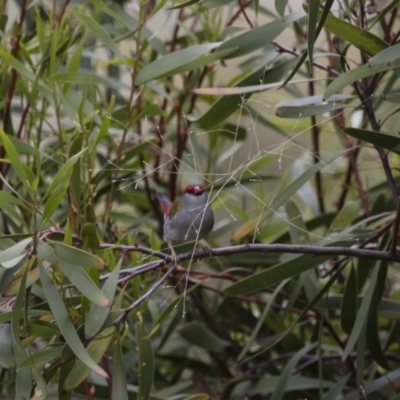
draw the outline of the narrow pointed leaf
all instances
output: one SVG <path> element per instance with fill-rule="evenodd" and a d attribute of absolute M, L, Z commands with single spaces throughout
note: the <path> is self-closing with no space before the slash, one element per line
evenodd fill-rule
<path fill-rule="evenodd" d="M 91 357 L 83 345 L 70 318 L 67 310 L 58 291 L 51 280 L 41 261 L 39 259 L 39 264 L 41 280 L 46 297 L 51 310 L 67 343 L 76 356 L 89 368 L 103 377 L 108 377 L 107 373 L 100 367 L 97 364 Z"/>
<path fill-rule="evenodd" d="M 357 313 L 358 304 L 358 300 L 357 296 L 358 294 L 357 281 L 355 269 L 353 266 L 351 266 L 347 279 L 344 290 L 343 296 L 343 300 L 341 306 L 341 325 L 344 332 L 350 334 L 353 328 Z"/>
<path fill-rule="evenodd" d="M 181 336 L 182 336 L 189 342 L 206 350 L 212 351 L 216 351 L 220 350 L 229 345 L 228 341 L 224 340 L 217 336 L 203 325 L 202 323 L 193 321 L 182 328 L 179 332 Z"/>
<path fill-rule="evenodd" d="M 317 104 L 313 105 L 303 106 L 281 106 L 276 109 L 275 113 L 277 117 L 284 118 L 296 118 L 294 119 L 302 118 L 306 118 L 311 116 L 324 114 L 327 113 L 331 113 L 335 111 L 349 106 L 343 103 L 337 102 L 333 102 L 331 103 Z"/>
<path fill-rule="evenodd" d="M 240 94 L 229 96 L 225 96 L 215 102 L 206 113 L 199 118 L 193 120 L 197 124 L 203 128 L 208 129 L 224 121 L 232 115 L 251 94 L 247 93 L 244 96 Z M 239 87 L 244 87 L 263 84 L 274 84 L 278 81 L 280 81 L 286 72 L 290 70 L 296 62 L 296 60 L 288 60 L 266 71 L 264 67 L 250 74 L 250 75 L 243 79 L 234 86 Z"/>
<path fill-rule="evenodd" d="M 172 71 L 181 68 L 189 62 L 193 62 L 194 61 L 206 53 L 216 48 L 221 45 L 220 41 L 215 43 L 210 43 L 194 46 L 168 54 L 161 58 L 145 66 L 139 73 L 135 82 L 138 85 L 142 85 L 150 81 L 166 75 Z"/>
<path fill-rule="evenodd" d="M 290 25 L 294 22 L 306 16 L 305 12 L 302 11 L 290 14 L 281 19 L 279 19 L 256 28 L 253 28 L 244 33 L 224 42 L 218 49 L 219 51 L 234 48 L 238 48 L 238 50 L 232 54 L 229 58 L 242 56 L 259 49 L 265 47 L 266 44 L 273 40 Z"/>
<path fill-rule="evenodd" d="M 88 28 L 93 34 L 96 38 L 96 39 L 100 41 L 104 44 L 117 55 L 121 58 L 124 58 L 119 48 L 116 43 L 102 25 L 101 25 L 92 17 L 84 14 L 78 11 L 73 12 L 73 14 L 82 21 L 84 26 Z"/>
<path fill-rule="evenodd" d="M 350 43 L 359 49 L 372 56 L 377 54 L 389 46 L 386 42 L 370 32 L 360 28 L 354 24 L 352 24 L 341 18 L 337 18 L 332 14 L 328 14 L 323 27 L 325 28 L 338 37 Z M 310 7 L 305 5 L 304 8 L 309 11 Z"/>
<path fill-rule="evenodd" d="M 97 333 L 103 325 L 108 315 L 110 310 L 107 308 L 101 307 L 96 304 L 93 304 L 86 315 L 85 326 L 85 336 L 90 338 L 97 334 Z M 111 305 L 114 298 L 117 285 L 118 284 L 119 274 L 122 262 L 121 258 L 115 267 L 110 276 L 104 284 L 101 290 L 103 294 L 108 300 Z"/>
<path fill-rule="evenodd" d="M 3 268 L 7 267 L 10 268 L 15 265 L 5 264 L 4 266 L 4 263 L 6 263 L 14 259 L 18 258 L 22 255 L 25 256 L 26 248 L 32 241 L 32 238 L 26 238 L 17 243 L 11 247 L 5 250 L 0 253 L 0 263 Z"/>
<path fill-rule="evenodd" d="M 356 343 L 363 328 L 367 321 L 373 295 L 379 272 L 379 267 L 377 264 L 374 269 L 370 280 L 369 285 L 366 291 L 357 314 L 352 331 L 348 339 L 344 350 L 342 356 L 342 360 L 345 360 L 353 349 Z"/>
<path fill-rule="evenodd" d="M 391 67 L 387 65 L 380 65 L 373 67 L 368 66 L 370 65 L 364 65 L 352 69 L 342 74 L 332 82 L 327 87 L 324 94 L 324 98 L 328 98 L 334 94 L 337 93 L 346 87 L 364 78 L 383 72 L 387 71 L 391 69 Z"/>
<path fill-rule="evenodd" d="M 369 60 L 369 65 L 372 66 L 376 66 L 382 64 L 386 64 L 395 59 L 400 57 L 400 44 L 396 44 L 394 45 L 389 47 L 381 51 Z"/>
<path fill-rule="evenodd" d="M 285 11 L 288 1 L 286 0 L 275 0 L 275 7 L 276 11 L 281 17 L 282 18 L 284 17 Z"/>
<path fill-rule="evenodd" d="M 280 376 L 276 387 L 271 397 L 271 400 L 281 400 L 284 396 L 287 389 L 287 384 L 291 377 L 293 370 L 302 357 L 312 350 L 316 347 L 317 343 L 312 344 L 308 344 L 306 345 L 292 357 L 283 370 Z"/>
<path fill-rule="evenodd" d="M 154 375 L 154 354 L 151 341 L 142 323 L 137 322 L 135 326 L 136 334 L 136 340 L 138 351 L 138 359 L 139 381 L 139 387 L 138 398 L 143 399 L 149 398 L 151 391 L 153 383 Z"/>
<path fill-rule="evenodd" d="M 21 322 L 24 317 L 23 313 L 25 300 L 26 288 L 25 286 L 27 273 L 25 272 L 23 275 L 20 287 L 14 304 L 11 322 L 11 331 L 13 339 L 14 356 L 17 365 L 19 365 L 26 357 L 28 353 L 22 344 L 20 336 L 22 335 Z M 32 386 L 32 370 L 28 368 L 16 370 L 16 390 L 14 399 L 22 399 L 29 398 Z"/>
<path fill-rule="evenodd" d="M 318 37 L 320 33 L 324 26 L 327 17 L 329 16 L 330 10 L 335 0 L 327 0 L 321 13 L 321 16 L 317 27 L 315 36 Z M 282 86 L 283 87 L 292 79 L 299 70 L 307 58 L 308 54 L 308 50 L 302 52 L 301 56 L 296 59 L 297 61 L 295 66 L 290 72 L 288 76 Z M 307 12 L 308 10 L 307 5 L 303 5 L 304 10 Z"/>
<path fill-rule="evenodd" d="M 96 363 L 100 361 L 110 344 L 116 329 L 114 326 L 112 326 L 107 328 L 91 341 L 87 347 L 86 350 L 89 355 Z M 74 366 L 68 375 L 65 381 L 63 387 L 65 391 L 70 391 L 77 387 L 82 381 L 88 377 L 91 372 L 91 368 L 85 363 L 80 359 Z"/>
<path fill-rule="evenodd" d="M 59 261 L 63 261 L 69 263 L 79 265 L 90 268 L 98 269 L 102 270 L 105 266 L 105 262 L 99 257 L 82 250 L 57 242 L 53 242 L 49 244 L 55 251 L 57 257 Z"/>
<path fill-rule="evenodd" d="M 299 275 L 299 274 L 317 266 L 333 257 L 334 256 L 317 256 L 305 254 L 297 257 L 287 262 L 269 268 L 261 272 L 252 274 L 252 275 L 237 282 L 229 286 L 223 290 L 224 294 L 228 296 L 233 296 L 253 293 L 292 277 Z M 353 242 L 337 242 L 336 246 L 351 246 Z M 334 246 L 333 242 L 331 245 Z"/>
<path fill-rule="evenodd" d="M 112 387 L 112 394 L 111 398 L 121 400 L 128 400 L 127 383 L 125 378 L 126 376 L 125 367 L 124 369 L 122 354 L 121 341 L 119 338 L 115 341 L 114 356 L 114 365 Z"/>
<path fill-rule="evenodd" d="M 372 131 L 363 129 L 349 128 L 344 128 L 343 131 L 349 135 L 365 142 L 370 143 L 376 146 L 379 146 L 392 151 L 395 153 L 400 154 L 400 137 L 399 137 L 381 132 Z"/>
<path fill-rule="evenodd" d="M 88 299 L 92 302 L 100 307 L 105 307 L 108 311 L 107 307 L 111 304 L 107 298 L 96 285 L 91 279 L 87 273 L 80 265 L 72 264 L 62 260 L 60 260 L 59 265 L 62 270 L 64 274 L 73 285 Z"/>
<path fill-rule="evenodd" d="M 0 128 L 0 136 L 8 157 L 13 168 L 20 181 L 24 186 L 31 194 L 32 188 L 27 178 L 22 164 L 20 160 L 20 157 L 16 149 L 2 128 Z"/>
<path fill-rule="evenodd" d="M 60 168 L 51 183 L 43 197 L 43 200 L 47 199 L 58 187 L 59 185 L 63 186 L 68 179 L 72 172 L 73 167 L 87 149 L 86 148 L 71 156 Z"/>

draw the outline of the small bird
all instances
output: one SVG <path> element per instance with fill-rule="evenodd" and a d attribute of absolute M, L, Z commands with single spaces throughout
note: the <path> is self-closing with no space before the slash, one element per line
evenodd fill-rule
<path fill-rule="evenodd" d="M 214 219 L 213 212 L 208 202 L 208 196 L 205 194 L 203 185 L 190 185 L 185 188 L 184 193 L 181 198 L 173 203 L 165 194 L 156 191 L 156 197 L 162 206 L 164 214 L 164 239 L 168 244 L 171 250 L 173 261 L 176 266 L 177 260 L 177 256 L 174 250 L 173 245 L 191 242 L 199 240 L 206 236 L 212 230 L 214 223 Z"/>

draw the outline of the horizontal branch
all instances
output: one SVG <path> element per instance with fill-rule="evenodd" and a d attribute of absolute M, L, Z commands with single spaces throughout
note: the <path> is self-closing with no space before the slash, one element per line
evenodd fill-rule
<path fill-rule="evenodd" d="M 218 248 L 211 248 L 178 254 L 178 261 L 205 259 L 204 258 L 224 256 L 246 253 L 281 253 L 304 254 L 311 254 L 317 256 L 323 255 L 334 256 L 343 256 L 359 258 L 375 259 L 376 260 L 400 262 L 400 254 L 393 254 L 389 252 L 383 251 L 366 249 L 354 247 L 334 246 L 293 245 L 289 244 L 245 244 Z M 134 251 L 141 252 L 162 258 L 168 262 L 172 261 L 172 257 L 164 253 L 145 248 L 134 246 L 109 246 L 104 244 L 101 248 L 111 248 L 128 252 Z M 120 271 L 123 274 L 128 274 L 141 269 L 141 265 Z M 150 269 L 156 268 L 154 263 Z"/>

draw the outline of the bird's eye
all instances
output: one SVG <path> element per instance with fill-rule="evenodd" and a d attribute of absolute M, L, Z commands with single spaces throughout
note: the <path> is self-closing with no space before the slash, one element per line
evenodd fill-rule
<path fill-rule="evenodd" d="M 184 192 L 184 193 L 188 193 L 196 196 L 197 195 L 201 195 L 204 191 L 204 189 L 202 185 L 190 185 L 188 186 L 187 186 Z"/>

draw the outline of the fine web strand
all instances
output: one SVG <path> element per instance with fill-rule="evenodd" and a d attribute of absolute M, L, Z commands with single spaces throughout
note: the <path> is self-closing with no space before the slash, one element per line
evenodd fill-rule
<path fill-rule="evenodd" d="M 154 141 L 148 142 L 155 152 L 161 152 L 162 160 L 156 168 L 148 163 L 144 165 L 144 170 L 138 169 L 132 171 L 133 177 L 129 183 L 129 178 L 122 178 L 126 184 L 119 188 L 124 189 L 128 186 L 139 187 L 146 176 L 150 178 L 156 170 L 161 176 L 168 176 L 172 163 L 179 161 L 181 167 L 177 172 L 179 185 L 190 177 L 197 176 L 199 182 L 204 181 L 208 186 L 208 203 L 212 204 L 218 199 L 222 208 L 227 210 L 227 217 L 236 222 L 237 217 L 224 202 L 224 197 L 222 193 L 229 186 L 233 187 L 235 192 L 248 197 L 258 206 L 259 212 L 252 239 L 254 243 L 256 239 L 260 228 L 266 221 L 265 215 L 276 218 L 282 219 L 290 226 L 295 227 L 298 231 L 306 233 L 315 240 L 327 239 L 324 235 L 317 232 L 309 232 L 292 222 L 293 218 L 289 218 L 279 209 L 274 209 L 271 205 L 278 192 L 270 193 L 267 198 L 261 198 L 255 191 L 248 188 L 247 181 L 242 181 L 251 174 L 251 182 L 262 182 L 263 180 L 258 171 L 252 171 L 253 165 L 266 156 L 276 156 L 277 170 L 281 171 L 283 162 L 291 163 L 297 160 L 301 161 L 303 170 L 313 166 L 315 162 L 312 151 L 300 142 L 304 134 L 308 134 L 314 126 L 308 126 L 302 129 L 297 129 L 302 125 L 302 121 L 308 121 L 309 117 L 303 119 L 301 115 L 296 119 L 284 121 L 286 125 L 292 120 L 292 124 L 287 134 L 274 144 L 262 142 L 260 129 L 266 129 L 256 122 L 259 118 L 260 108 L 274 111 L 273 107 L 260 99 L 246 99 L 242 97 L 237 116 L 236 129 L 224 131 L 232 134 L 232 140 L 228 145 L 233 146 L 239 143 L 238 134 L 240 128 L 245 128 L 247 135 L 248 150 L 246 159 L 239 163 L 236 151 L 232 152 L 225 161 L 226 172 L 220 172 L 223 165 L 212 171 L 203 171 L 203 166 L 208 164 L 204 161 L 205 141 L 192 139 L 211 134 L 221 134 L 222 130 L 193 131 L 189 126 L 185 116 L 183 118 L 188 134 L 188 151 L 181 160 L 176 160 L 173 147 L 169 146 L 165 139 L 161 148 Z M 192 252 L 185 278 L 181 277 L 175 287 L 185 280 L 183 298 L 184 304 L 189 281 L 189 274 L 194 261 Z M 326 125 L 340 114 L 345 113 L 345 108 L 336 112 L 335 116 L 327 116 L 323 120 L 319 117 L 315 126 Z M 334 169 L 332 165 L 325 165 L 319 171 L 324 174 L 334 174 Z M 117 166 L 110 161 L 110 165 L 122 172 L 127 170 Z M 306 158 L 293 155 L 293 150 L 298 154 L 299 153 Z M 323 157 L 319 156 L 316 161 L 323 162 Z M 194 242 L 196 248 L 199 241 L 198 236 Z M 249 107 L 250 104 L 257 107 Z M 164 251 L 169 248 L 165 246 Z M 291 164 L 288 168 L 293 168 Z M 203 220 L 204 212 L 201 217 Z M 184 315 L 186 311 L 184 307 Z"/>

